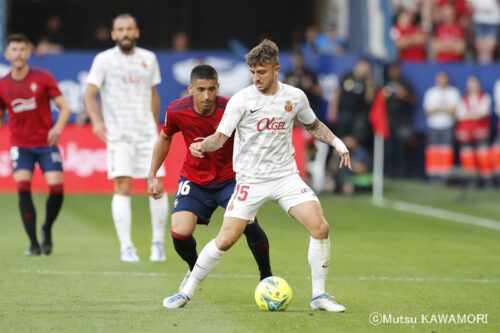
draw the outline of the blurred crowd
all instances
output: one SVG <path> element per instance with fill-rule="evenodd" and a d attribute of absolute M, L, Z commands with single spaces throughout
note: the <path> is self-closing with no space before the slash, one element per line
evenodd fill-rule
<path fill-rule="evenodd" d="M 438 62 L 444 62 L 474 60 L 480 63 L 489 63 L 498 58 L 498 44 L 500 21 L 500 6 L 498 0 L 393 0 L 394 14 L 394 22 L 391 32 L 391 36 L 396 46 L 400 60 L 405 61 L 423 62 L 427 60 L 432 60 Z"/>
<path fill-rule="evenodd" d="M 316 192 L 338 192 L 351 193 L 372 189 L 373 133 L 369 118 L 377 94 L 382 94 L 388 120 L 389 136 L 385 141 L 384 170 L 386 176 L 396 178 L 427 178 L 436 183 L 448 183 L 456 177 L 480 187 L 500 187 L 500 134 L 495 135 L 492 113 L 500 114 L 500 81 L 496 83 L 494 97 L 483 91 L 480 79 L 471 75 L 467 82 L 466 91 L 463 95 L 453 85 L 445 71 L 436 74 L 434 86 L 427 90 L 420 106 L 411 82 L 403 77 L 400 62 L 459 62 L 468 61 L 486 64 L 499 59 L 500 0 L 392 0 L 394 17 L 390 35 L 399 55 L 396 62 L 380 65 L 366 59 L 360 59 L 350 72 L 339 78 L 335 89 L 326 98 L 317 73 L 307 65 L 310 59 L 323 55 L 340 56 L 349 52 L 348 42 L 339 36 L 335 22 L 327 22 L 322 28 L 312 25 L 292 36 L 293 54 L 292 66 L 284 75 L 284 82 L 303 89 L 319 119 L 329 126 L 348 146 L 352 153 L 353 171 L 338 170 L 338 161 L 328 145 L 310 140 L 307 168 L 311 184 Z M 45 28 L 38 39 L 35 50 L 38 55 L 59 53 L 68 47 L 68 39 L 64 34 L 60 17 L 51 15 L 47 20 Z M 89 47 L 99 50 L 114 46 L 107 24 L 97 24 Z M 172 38 L 170 48 L 173 52 L 186 52 L 189 48 L 189 36 L 180 30 Z M 427 118 L 427 133 L 416 133 L 413 123 L 415 108 L 422 106 Z M 373 74 L 377 71 L 382 74 L 376 80 Z"/>

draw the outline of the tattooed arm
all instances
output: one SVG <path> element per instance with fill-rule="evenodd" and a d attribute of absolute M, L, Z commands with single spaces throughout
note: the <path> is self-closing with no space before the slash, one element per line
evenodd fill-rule
<path fill-rule="evenodd" d="M 306 130 L 316 139 L 334 147 L 337 152 L 341 156 L 340 167 L 345 166 L 352 170 L 349 152 L 347 148 L 343 142 L 333 134 L 333 132 L 323 123 L 317 119 L 313 123 L 309 124 L 303 124 Z"/>
<path fill-rule="evenodd" d="M 304 128 L 316 139 L 323 142 L 328 144 L 331 145 L 333 141 L 336 137 L 330 129 L 323 123 L 317 119 L 312 123 L 307 125 L 303 124 Z"/>
<path fill-rule="evenodd" d="M 203 152 L 212 152 L 217 150 L 221 148 L 228 139 L 229 137 L 219 132 L 215 132 L 215 133 L 207 137 L 201 142 L 195 142 L 190 145 L 189 149 L 192 155 L 199 158 L 203 158 Z"/>

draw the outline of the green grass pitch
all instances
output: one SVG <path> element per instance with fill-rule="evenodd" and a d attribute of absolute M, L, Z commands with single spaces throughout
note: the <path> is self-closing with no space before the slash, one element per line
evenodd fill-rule
<path fill-rule="evenodd" d="M 175 292 L 187 268 L 175 252 L 169 236 L 166 241 L 168 259 L 166 263 L 149 263 L 150 225 L 146 196 L 133 196 L 133 237 L 141 259 L 141 263 L 129 264 L 119 262 L 118 246 L 110 214 L 110 195 L 67 195 L 62 211 L 54 230 L 54 253 L 49 257 L 26 258 L 21 255 L 28 245 L 17 210 L 16 194 L 0 194 L 0 332 L 239 332 L 500 332 L 500 231 L 371 205 L 369 196 L 346 197 L 338 196 L 320 198 L 331 227 L 332 261 L 327 288 L 348 310 L 343 314 L 314 312 L 309 309 L 310 283 L 307 255 L 308 237 L 306 231 L 273 204 L 266 205 L 258 215 L 270 239 L 272 267 L 274 274 L 285 278 L 293 288 L 294 298 L 288 310 L 280 313 L 261 312 L 254 303 L 253 293 L 258 281 L 257 268 L 243 238 L 225 255 L 219 267 L 210 275 L 185 308 L 176 310 L 162 309 L 162 299 Z M 386 193 L 387 197 L 421 204 L 489 219 L 500 220 L 500 193 L 496 191 L 471 191 L 466 193 L 459 189 L 440 190 L 422 184 L 406 183 L 388 183 Z M 432 314 L 487 314 L 487 323 L 436 323 L 422 322 L 422 314 L 429 321 Z M 199 226 L 195 233 L 198 243 L 198 250 L 218 232 L 222 210 L 218 210 L 209 227 Z M 417 323 L 396 323 L 370 324 L 369 315 L 375 312 L 396 317 L 416 318 Z M 44 213 L 44 195 L 35 195 L 39 224 Z"/>

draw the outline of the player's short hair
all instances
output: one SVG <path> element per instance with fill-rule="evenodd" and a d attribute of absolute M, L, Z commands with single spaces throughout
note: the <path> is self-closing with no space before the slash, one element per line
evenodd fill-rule
<path fill-rule="evenodd" d="M 192 69 L 190 76 L 190 82 L 194 84 L 194 81 L 198 79 L 211 80 L 218 80 L 218 74 L 216 70 L 212 66 L 204 64 L 200 65 L 198 65 Z"/>
<path fill-rule="evenodd" d="M 15 33 L 13 34 L 12 34 L 7 37 L 7 41 L 6 45 L 8 46 L 10 43 L 15 42 L 20 42 L 30 45 L 32 44 L 30 40 L 26 37 L 26 35 L 19 33 Z"/>
<path fill-rule="evenodd" d="M 115 22 L 119 19 L 132 19 L 137 27 L 138 27 L 138 25 L 137 21 L 135 17 L 128 13 L 121 13 L 114 18 L 112 22 L 112 28 L 114 28 L 114 26 Z"/>
<path fill-rule="evenodd" d="M 259 65 L 265 65 L 269 63 L 275 65 L 279 65 L 279 49 L 277 45 L 272 41 L 268 39 L 264 39 L 260 44 L 255 47 L 249 52 L 247 53 L 245 57 L 247 64 L 251 67 Z"/>

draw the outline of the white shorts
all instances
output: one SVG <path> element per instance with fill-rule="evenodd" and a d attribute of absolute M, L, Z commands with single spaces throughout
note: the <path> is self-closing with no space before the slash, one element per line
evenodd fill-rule
<path fill-rule="evenodd" d="M 135 142 L 107 142 L 107 157 L 108 179 L 112 179 L 121 176 L 143 179 L 147 178 L 151 164 L 153 150 L 156 140 L 147 140 L 149 141 Z M 160 177 L 165 177 L 165 171 L 163 165 L 158 171 L 157 176 Z"/>
<path fill-rule="evenodd" d="M 245 183 L 237 183 L 235 190 L 226 208 L 224 217 L 234 217 L 246 220 L 253 220 L 261 206 L 268 201 L 276 201 L 284 211 L 288 213 L 291 208 L 302 203 L 310 201 L 319 201 L 316 195 L 312 190 L 301 178 L 298 174 L 293 174 L 282 178 L 266 182 L 249 184 Z"/>

